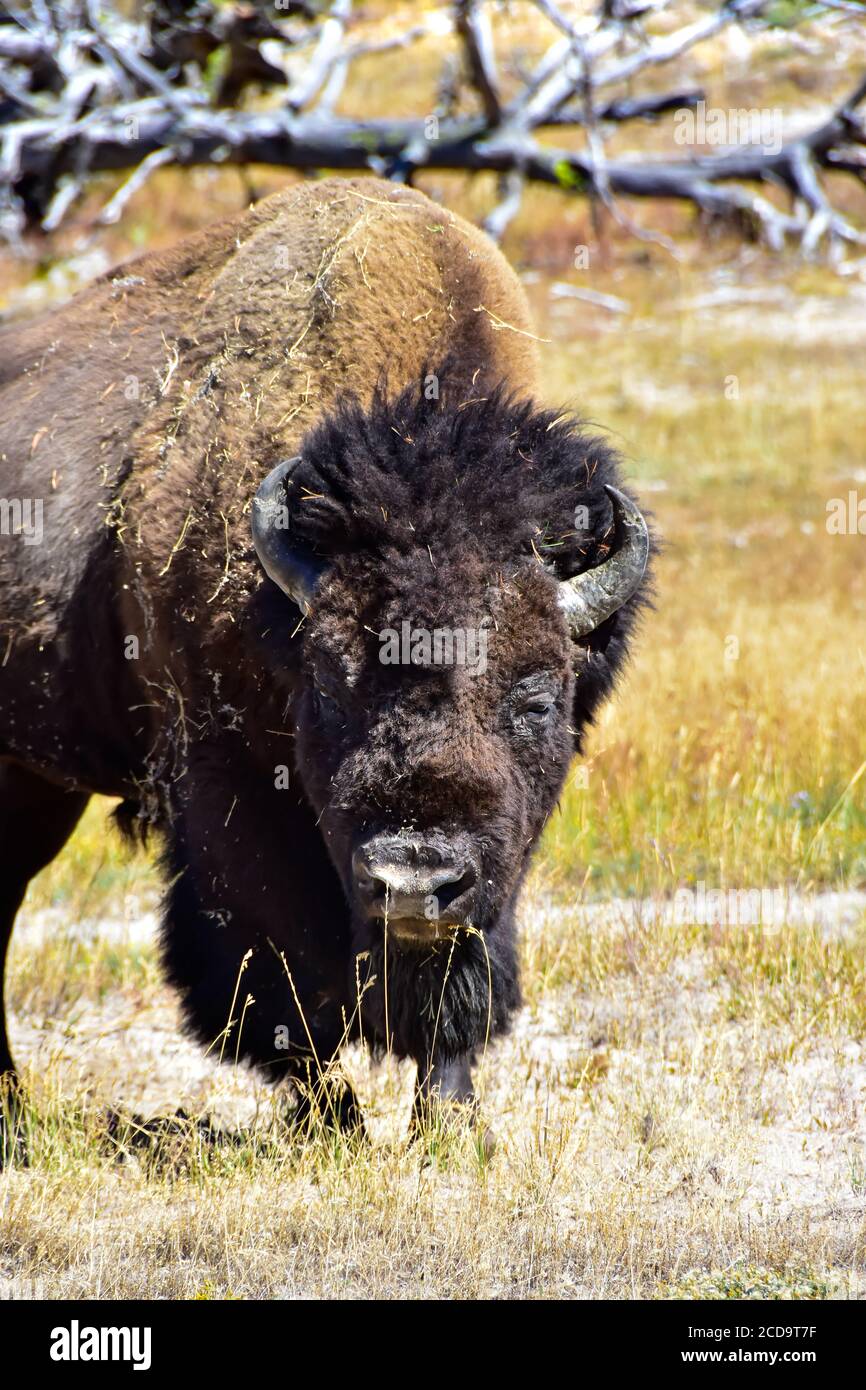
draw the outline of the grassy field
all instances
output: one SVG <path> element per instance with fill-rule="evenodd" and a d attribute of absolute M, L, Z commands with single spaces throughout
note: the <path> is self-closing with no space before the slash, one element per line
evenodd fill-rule
<path fill-rule="evenodd" d="M 404 1144 L 412 1076 L 397 1064 L 374 1069 L 357 1049 L 344 1060 L 365 1101 L 375 1143 L 359 1148 L 321 1133 L 302 1146 L 281 1131 L 273 1098 L 247 1072 L 215 1064 L 180 1037 L 175 1002 L 160 981 L 151 920 L 158 885 L 145 857 L 129 858 L 105 831 L 105 805 L 92 805 L 66 853 L 33 885 L 17 932 L 7 986 L 14 1045 L 31 1081 L 30 1166 L 0 1176 L 0 1284 L 53 1297 L 437 1297 L 846 1298 L 866 1293 L 866 536 L 828 533 L 827 503 L 866 490 L 866 270 L 844 275 L 687 230 L 688 214 L 665 208 L 632 210 L 677 237 L 681 260 L 607 230 L 601 248 L 593 241 L 584 206 L 538 192 L 508 235 L 507 250 L 525 278 L 543 343 L 548 400 L 574 406 L 612 433 L 665 539 L 655 610 L 646 620 L 627 679 L 595 730 L 548 830 L 524 906 L 524 1008 L 512 1036 L 485 1057 L 480 1076 L 484 1113 L 499 1137 L 492 1159 L 476 1138 L 433 1123 L 421 1156 Z M 191 215 L 174 175 L 165 175 L 103 245 L 111 257 L 182 233 Z M 107 1110 L 168 1115 L 181 1106 L 224 1127 L 224 1142 L 212 1143 L 192 1124 L 146 1148 L 108 1129 Z M 780 911 L 751 922 L 678 917 L 673 905 L 732 890 L 779 890 Z M 200 174 L 199 221 L 243 202 L 237 176 Z M 561 295 L 560 282 L 616 295 L 626 307 L 617 314 Z M 485 188 L 442 179 L 441 191 L 459 209 L 479 210 Z M 773 71 L 782 96 L 796 88 L 797 56 Z M 0 282 L 10 297 L 27 288 L 18 264 Z M 587 244 L 590 267 L 574 269 L 574 248 Z"/>

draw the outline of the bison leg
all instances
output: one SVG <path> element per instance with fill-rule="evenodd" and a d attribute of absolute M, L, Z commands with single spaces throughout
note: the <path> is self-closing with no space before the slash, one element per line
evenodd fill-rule
<path fill-rule="evenodd" d="M 0 1079 L 7 1093 L 7 1113 L 18 1082 L 7 1034 L 3 993 L 6 955 L 15 918 L 30 879 L 51 861 L 61 849 L 81 816 L 88 799 L 86 794 L 60 788 L 16 765 L 0 765 L 0 912 Z M 4 1120 L 0 1113 L 0 1166 L 8 1145 Z"/>
<path fill-rule="evenodd" d="M 431 1110 L 437 1103 L 465 1107 L 474 1115 L 477 1105 L 470 1069 L 470 1059 L 468 1055 L 446 1065 L 435 1063 L 428 1065 L 425 1071 L 419 1066 L 413 1113 L 413 1124 L 416 1129 L 430 1116 Z"/>
<path fill-rule="evenodd" d="M 468 1054 L 447 1065 L 431 1064 L 424 1072 L 419 1068 L 409 1139 L 416 1140 L 422 1138 L 429 1131 L 432 1121 L 455 1119 L 460 1123 L 467 1124 L 473 1131 L 481 1152 L 488 1161 L 496 1149 L 495 1132 L 481 1121 L 477 1097 L 473 1086 L 470 1068 L 471 1059 Z"/>

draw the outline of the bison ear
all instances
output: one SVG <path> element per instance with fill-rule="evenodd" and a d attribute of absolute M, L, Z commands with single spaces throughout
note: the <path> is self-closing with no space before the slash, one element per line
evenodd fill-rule
<path fill-rule="evenodd" d="M 296 456 L 277 465 L 265 478 L 253 499 L 251 517 L 252 538 L 260 563 L 270 579 L 306 614 L 310 614 L 314 592 L 328 565 L 289 533 L 290 513 L 288 490 L 294 473 L 301 461 L 301 456 Z"/>
<path fill-rule="evenodd" d="M 629 497 L 610 485 L 604 485 L 613 506 L 614 540 L 611 554 L 603 563 L 562 582 L 560 586 L 560 603 L 574 637 L 581 638 L 592 632 L 631 598 L 642 582 L 649 558 L 650 540 L 647 523 L 637 506 Z"/>

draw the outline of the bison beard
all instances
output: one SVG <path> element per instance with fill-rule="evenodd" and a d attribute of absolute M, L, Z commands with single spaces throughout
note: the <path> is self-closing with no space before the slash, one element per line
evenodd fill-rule
<path fill-rule="evenodd" d="M 372 932 L 358 968 L 364 1026 L 370 1025 L 379 1039 L 389 1037 L 391 1050 L 414 1059 L 422 1070 L 430 1063 L 447 1064 L 475 1054 L 478 1048 L 505 1030 L 520 997 L 513 927 L 500 922 L 495 933 L 487 935 L 459 929 L 451 941 L 443 941 L 423 952 L 406 952 L 389 940 L 387 947 L 381 929 Z"/>

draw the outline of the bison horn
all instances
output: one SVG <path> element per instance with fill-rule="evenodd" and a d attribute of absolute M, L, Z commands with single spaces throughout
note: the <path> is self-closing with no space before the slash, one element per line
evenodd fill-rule
<path fill-rule="evenodd" d="M 644 575 L 648 560 L 650 544 L 647 523 L 634 502 L 613 486 L 604 485 L 613 505 L 616 542 L 614 551 L 607 561 L 560 584 L 560 602 L 574 637 L 581 637 L 590 633 L 622 606 L 636 591 Z"/>
<path fill-rule="evenodd" d="M 251 518 L 251 530 L 256 553 L 267 575 L 305 614 L 309 614 L 314 591 L 325 567 L 323 563 L 307 553 L 293 548 L 288 539 L 289 516 L 286 485 L 292 471 L 300 461 L 299 455 L 277 465 L 265 478 L 253 499 Z"/>

